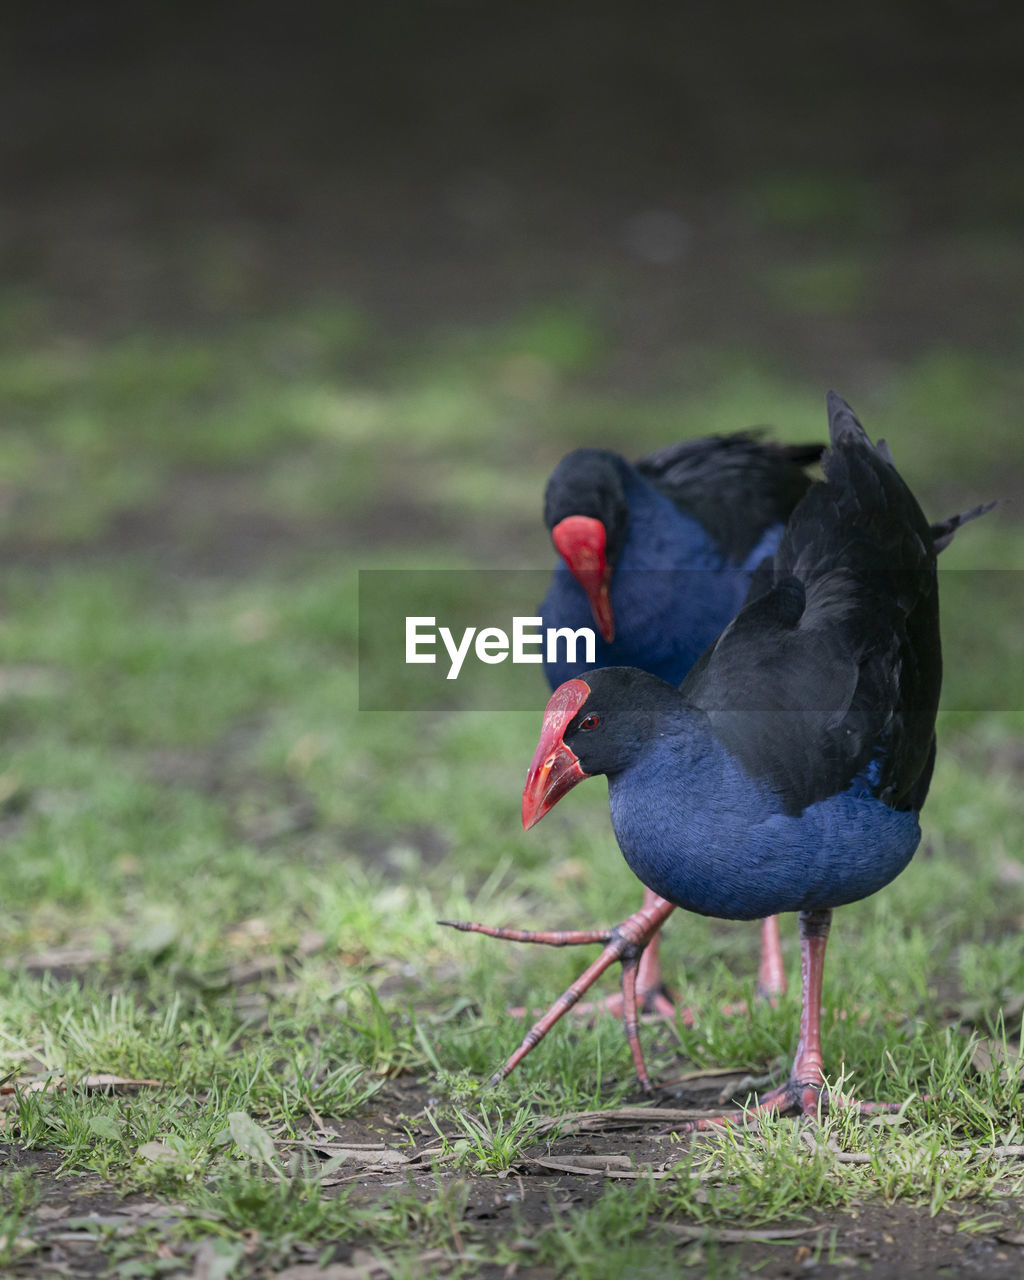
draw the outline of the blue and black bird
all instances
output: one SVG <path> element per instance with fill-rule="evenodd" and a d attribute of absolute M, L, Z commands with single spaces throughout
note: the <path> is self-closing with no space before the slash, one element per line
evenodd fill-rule
<path fill-rule="evenodd" d="M 566 944 L 603 941 L 603 953 L 531 1030 L 496 1078 L 507 1074 L 606 968 L 621 960 L 624 1019 L 640 1082 L 650 1088 L 637 1033 L 635 974 L 642 951 L 674 907 L 725 919 L 752 919 L 782 912 L 799 912 L 803 975 L 800 1041 L 788 1081 L 758 1102 L 760 1109 L 815 1111 L 824 1091 L 819 1009 L 825 948 L 833 910 L 879 891 L 906 867 L 920 840 L 919 814 L 929 788 L 935 756 L 935 721 L 942 675 L 936 557 L 961 523 L 990 509 L 983 506 L 930 527 L 882 441 L 873 445 L 848 405 L 832 392 L 828 398 L 830 447 L 823 460 L 824 480 L 812 484 L 796 507 L 774 554 L 753 578 L 746 603 L 677 688 L 639 669 L 607 668 L 572 678 L 551 695 L 523 794 L 523 823 L 528 829 L 584 777 L 607 775 L 613 830 L 630 868 L 660 898 L 613 929 L 548 934 L 464 924 L 460 927 L 518 940 Z"/>
<path fill-rule="evenodd" d="M 545 491 L 544 520 L 560 558 L 541 609 L 546 627 L 597 627 L 595 659 L 589 666 L 636 666 L 676 685 L 743 604 L 754 569 L 776 550 L 787 520 L 811 483 L 805 469 L 820 460 L 823 445 L 776 445 L 748 432 L 686 440 L 632 463 L 612 451 L 581 447 L 565 456 L 554 469 Z M 552 688 L 581 673 L 589 664 L 560 660 L 545 666 Z"/>
<path fill-rule="evenodd" d="M 592 667 L 631 665 L 678 686 L 700 655 L 742 606 L 755 568 L 777 548 L 785 523 L 811 483 L 805 469 L 820 460 L 822 444 L 778 445 L 751 431 L 686 440 L 632 463 L 607 449 L 580 448 L 565 456 L 552 473 L 545 492 L 544 519 L 560 559 L 541 609 L 545 627 L 596 629 L 595 661 L 548 661 L 546 671 L 552 689 Z M 645 951 L 638 978 L 641 1006 L 664 1015 L 690 1017 L 688 1010 L 675 1010 L 662 985 L 656 936 Z M 769 998 L 786 990 L 777 921 L 763 922 L 758 993 Z M 604 1005 L 617 1013 L 620 1000 L 612 996 Z M 644 905 L 656 906 L 656 896 L 647 890 Z"/>

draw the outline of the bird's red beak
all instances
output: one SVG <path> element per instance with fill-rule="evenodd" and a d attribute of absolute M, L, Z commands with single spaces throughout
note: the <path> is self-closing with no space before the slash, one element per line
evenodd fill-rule
<path fill-rule="evenodd" d="M 592 691 L 584 680 L 574 679 L 564 683 L 554 691 L 545 709 L 540 739 L 529 768 L 522 801 L 522 822 L 525 830 L 530 829 L 572 788 L 589 775 L 583 771 L 578 758 L 562 741 L 564 731 Z"/>
<path fill-rule="evenodd" d="M 596 623 L 605 641 L 609 643 L 614 639 L 614 619 L 610 596 L 611 569 L 606 560 L 606 529 L 599 519 L 577 515 L 565 518 L 552 528 L 552 538 L 556 548 L 574 577 L 586 593 Z"/>

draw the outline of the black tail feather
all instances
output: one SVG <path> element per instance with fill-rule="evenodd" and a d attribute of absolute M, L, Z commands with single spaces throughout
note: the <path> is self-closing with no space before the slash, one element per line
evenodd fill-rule
<path fill-rule="evenodd" d="M 879 438 L 876 443 L 876 450 L 890 466 L 895 467 L 895 462 L 885 439 Z"/>
<path fill-rule="evenodd" d="M 831 446 L 836 447 L 843 439 L 851 439 L 872 448 L 870 440 L 849 404 L 834 391 L 828 390 L 826 398 Z"/>
<path fill-rule="evenodd" d="M 895 466 L 891 453 L 885 441 L 880 438 L 873 447 L 857 417 L 846 401 L 831 389 L 826 396 L 829 419 L 830 437 L 834 448 L 841 439 L 853 439 L 874 448 L 875 452 L 891 466 Z M 930 527 L 935 554 L 939 553 L 949 546 L 957 530 L 963 525 L 986 514 L 998 505 L 999 501 L 992 501 L 954 515 L 944 520 L 932 523 Z"/>
<path fill-rule="evenodd" d="M 934 549 L 937 554 L 944 550 L 952 542 L 955 532 L 963 525 L 986 514 L 1000 504 L 998 500 L 980 505 L 937 522 L 930 525 Z"/>

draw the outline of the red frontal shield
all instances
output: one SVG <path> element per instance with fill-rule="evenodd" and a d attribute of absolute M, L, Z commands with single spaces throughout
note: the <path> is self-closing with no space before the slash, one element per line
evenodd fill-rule
<path fill-rule="evenodd" d="M 596 623 L 605 641 L 610 643 L 614 637 L 614 618 L 610 597 L 611 569 L 606 560 L 606 529 L 599 519 L 578 515 L 564 518 L 552 529 L 552 538 L 556 548 L 574 577 L 586 593 Z"/>

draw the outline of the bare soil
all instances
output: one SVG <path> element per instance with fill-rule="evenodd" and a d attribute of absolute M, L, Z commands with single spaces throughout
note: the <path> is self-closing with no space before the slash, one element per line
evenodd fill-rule
<path fill-rule="evenodd" d="M 501 1176 L 439 1171 L 417 1157 L 438 1147 L 437 1133 L 426 1121 L 416 1122 L 430 1103 L 429 1088 L 400 1082 L 390 1085 L 358 1121 L 348 1120 L 308 1134 L 308 1148 L 329 1153 L 332 1144 L 382 1144 L 410 1159 L 410 1166 L 374 1171 L 375 1154 L 367 1153 L 367 1167 L 338 1181 L 364 1205 L 411 1193 L 427 1202 L 437 1196 L 438 1185 L 461 1184 L 466 1204 L 458 1224 L 465 1248 L 480 1259 L 503 1243 L 521 1251 L 515 1280 L 550 1280 L 551 1270 L 531 1262 L 538 1236 L 568 1210 L 583 1209 L 601 1197 L 612 1178 L 635 1178 L 644 1167 L 658 1171 L 681 1160 L 691 1139 L 677 1137 L 670 1121 L 660 1125 L 613 1118 L 590 1130 L 536 1143 L 516 1166 Z M 955 1205 L 932 1217 L 925 1206 L 860 1202 L 843 1213 L 808 1213 L 805 1221 L 758 1228 L 706 1228 L 682 1215 L 650 1227 L 652 1234 L 678 1238 L 679 1265 L 701 1275 L 709 1253 L 737 1267 L 739 1274 L 781 1278 L 807 1275 L 836 1276 L 859 1272 L 889 1280 L 921 1276 L 983 1276 L 1016 1280 L 1024 1265 L 1024 1235 L 1019 1228 L 1019 1207 L 1011 1204 Z M 199 1266 L 201 1244 L 169 1244 L 167 1235 L 177 1219 L 173 1204 L 144 1195 L 115 1196 L 97 1179 L 56 1173 L 56 1156 L 0 1144 L 0 1157 L 9 1167 L 34 1169 L 43 1207 L 33 1253 L 8 1272 L 13 1277 L 61 1275 L 87 1277 L 104 1273 L 107 1264 L 96 1237 L 113 1233 L 131 1250 L 131 1241 L 185 1270 Z M 370 1239 L 329 1249 L 328 1263 L 366 1265 Z M 696 1091 L 666 1099 L 668 1107 L 714 1105 L 713 1091 Z M 504 1265 L 479 1265 L 478 1274 L 488 1280 L 509 1275 Z M 244 1274 L 261 1277 L 273 1272 L 255 1267 Z M 310 1248 L 309 1266 L 324 1251 Z M 585 1171 L 575 1173 L 550 1167 L 559 1164 Z"/>

